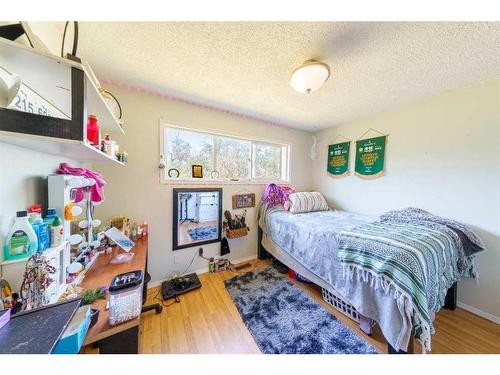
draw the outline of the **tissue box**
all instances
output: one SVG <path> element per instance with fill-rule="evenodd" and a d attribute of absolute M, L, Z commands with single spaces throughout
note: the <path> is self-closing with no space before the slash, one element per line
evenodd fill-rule
<path fill-rule="evenodd" d="M 52 351 L 53 354 L 77 354 L 80 350 L 88 330 L 90 322 L 90 305 L 79 307 L 68 326 Z"/>

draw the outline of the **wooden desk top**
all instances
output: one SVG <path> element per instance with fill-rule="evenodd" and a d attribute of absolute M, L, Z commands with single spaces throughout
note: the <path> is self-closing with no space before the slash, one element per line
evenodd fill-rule
<path fill-rule="evenodd" d="M 135 254 L 131 261 L 127 263 L 117 264 L 111 264 L 108 262 L 116 255 L 125 251 L 115 246 L 111 254 L 100 254 L 80 285 L 83 289 L 93 289 L 103 286 L 109 287 L 114 276 L 131 271 L 138 270 L 142 270 L 144 275 L 146 263 L 146 257 L 148 248 L 147 243 L 147 239 L 142 239 L 137 241 L 131 252 Z M 138 325 L 140 320 L 140 316 L 135 319 L 113 326 L 109 324 L 108 319 L 109 311 L 105 309 L 107 300 L 99 300 L 90 306 L 100 310 L 98 321 L 88 332 L 83 345 L 87 345 L 128 329 Z"/>

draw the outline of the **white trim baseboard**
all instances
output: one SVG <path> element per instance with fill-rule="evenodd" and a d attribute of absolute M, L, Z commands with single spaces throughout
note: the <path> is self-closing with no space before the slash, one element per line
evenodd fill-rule
<path fill-rule="evenodd" d="M 474 314 L 500 325 L 500 317 L 498 317 L 492 314 L 488 313 L 476 308 L 466 304 L 459 301 L 457 303 L 457 307 L 459 307 Z"/>
<path fill-rule="evenodd" d="M 257 259 L 257 255 L 254 255 L 250 256 L 234 260 L 231 260 L 231 263 L 236 264 L 241 263 L 255 259 Z M 154 288 L 160 286 L 163 282 L 167 280 L 166 278 L 158 281 L 150 282 L 148 285 L 148 289 Z M 199 274 L 207 273 L 208 271 L 208 267 L 194 271 L 194 273 Z"/>

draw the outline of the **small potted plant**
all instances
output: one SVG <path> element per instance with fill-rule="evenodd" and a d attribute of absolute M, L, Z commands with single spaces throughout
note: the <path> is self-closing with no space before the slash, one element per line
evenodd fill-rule
<path fill-rule="evenodd" d="M 84 290 L 80 295 L 82 299 L 82 305 L 91 305 L 96 301 L 101 299 L 105 299 L 108 292 L 108 288 L 106 286 L 102 286 L 95 289 Z M 90 323 L 89 328 L 93 326 L 97 322 L 100 310 L 91 308 L 91 319 Z"/>

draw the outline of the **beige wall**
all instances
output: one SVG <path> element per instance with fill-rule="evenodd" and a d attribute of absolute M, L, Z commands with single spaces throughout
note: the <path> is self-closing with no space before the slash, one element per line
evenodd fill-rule
<path fill-rule="evenodd" d="M 461 282 L 459 288 L 459 301 L 500 318 L 500 203 L 500 79 L 475 86 L 452 91 L 424 101 L 352 123 L 318 132 L 318 158 L 312 165 L 313 188 L 323 192 L 331 205 L 338 208 L 366 214 L 380 214 L 387 210 L 411 206 L 423 208 L 435 214 L 452 218 L 470 225 L 486 242 L 488 250 L 478 255 L 477 262 L 480 275 L 480 286 L 469 280 Z M 334 180 L 326 174 L 327 146 L 339 133 L 351 140 L 357 139 L 370 127 L 389 134 L 386 153 L 386 176 L 375 180 L 362 180 L 354 176 Z M 355 157 L 351 148 L 351 160 Z"/>
<path fill-rule="evenodd" d="M 14 221 L 16 211 L 23 210 L 36 203 L 40 203 L 47 209 L 47 176 L 55 172 L 60 162 L 64 161 L 79 167 L 81 163 L 68 159 L 57 156 L 50 155 L 0 142 L 0 253 L 0 259 L 3 259 L 3 245 L 6 237 Z"/>
<path fill-rule="evenodd" d="M 309 188 L 310 176 L 309 149 L 312 143 L 311 135 L 305 132 L 273 126 L 173 100 L 128 91 L 111 85 L 109 90 L 117 96 L 124 109 L 125 127 L 126 135 L 118 138 L 121 148 L 129 153 L 129 162 L 125 167 L 98 165 L 93 166 L 102 173 L 108 184 L 105 189 L 106 200 L 97 211 L 97 217 L 107 220 L 114 215 L 125 215 L 138 222 L 147 221 L 150 229 L 149 248 L 149 268 L 153 281 L 161 280 L 174 271 L 184 271 L 199 247 L 172 251 L 172 188 L 186 185 L 164 185 L 159 183 L 159 172 L 158 167 L 160 141 L 159 129 L 160 119 L 177 125 L 220 132 L 226 134 L 292 142 L 291 181 L 298 189 L 305 190 Z M 249 209 L 248 214 L 251 231 L 247 237 L 229 241 L 231 249 L 230 259 L 234 260 L 256 256 L 257 240 L 256 209 Z M 256 194 L 256 199 L 260 198 L 264 185 L 223 185 L 223 209 L 231 209 L 231 196 L 244 188 Z M 206 255 L 220 255 L 220 244 L 203 245 Z M 189 271 L 207 269 L 207 262 L 197 256 Z"/>

